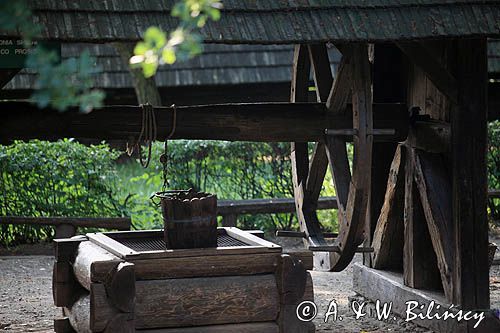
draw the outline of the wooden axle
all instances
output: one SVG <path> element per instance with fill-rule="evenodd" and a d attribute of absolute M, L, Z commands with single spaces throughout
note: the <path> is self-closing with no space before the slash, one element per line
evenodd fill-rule
<path fill-rule="evenodd" d="M 208 139 L 237 141 L 276 142 L 297 141 L 301 142 L 316 141 L 324 141 L 324 127 L 333 129 L 352 128 L 352 106 L 348 105 L 346 114 L 329 115 L 324 103 L 251 103 L 249 104 L 227 104 L 173 107 L 155 107 L 154 111 L 158 128 L 158 140 L 164 140 L 171 132 L 175 118 L 175 129 L 171 139 Z M 0 142 L 9 142 L 15 139 L 31 139 L 35 138 L 51 140 L 67 137 L 106 140 L 118 139 L 123 140 L 138 136 L 141 130 L 142 112 L 140 106 L 107 106 L 87 114 L 80 113 L 75 107 L 63 113 L 53 109 L 39 109 L 28 102 L 0 102 L 0 109 L 3 125 L 0 131 Z M 381 139 L 395 141 L 401 141 L 406 138 L 409 121 L 406 105 L 400 104 L 374 104 L 374 122 L 377 128 L 397 129 L 397 135 Z"/>

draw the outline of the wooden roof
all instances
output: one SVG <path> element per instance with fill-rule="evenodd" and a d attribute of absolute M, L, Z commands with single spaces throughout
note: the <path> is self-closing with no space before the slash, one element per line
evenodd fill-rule
<path fill-rule="evenodd" d="M 500 74 L 500 39 L 493 39 L 495 40 L 490 40 L 488 44 L 488 69 L 489 73 L 491 73 Z"/>
<path fill-rule="evenodd" d="M 232 45 L 207 44 L 203 54 L 191 60 L 183 62 L 178 62 L 170 66 L 161 66 L 155 77 L 158 87 L 209 86 L 248 84 L 290 82 L 293 56 L 293 45 Z M 97 64 L 103 71 L 96 75 L 95 84 L 97 88 L 107 89 L 120 88 L 134 88 L 129 72 L 122 60 L 111 45 L 87 44 L 63 44 L 61 48 L 62 59 L 77 56 L 86 48 L 96 58 Z M 35 73 L 28 69 L 24 69 L 11 80 L 4 88 L 8 90 L 27 89 L 33 89 L 35 80 Z M 340 54 L 335 48 L 331 46 L 329 53 L 332 68 L 339 62 Z"/>
<path fill-rule="evenodd" d="M 262 0 L 225 0 L 221 21 L 211 22 L 203 29 L 205 40 L 210 43 L 239 43 L 284 44 L 334 41 L 338 42 L 355 41 L 380 41 L 469 36 L 500 36 L 500 1 L 496 0 L 284 0 L 275 1 Z M 42 25 L 42 39 L 58 40 L 68 42 L 86 42 L 101 43 L 120 40 L 125 41 L 139 40 L 142 34 L 149 26 L 156 25 L 168 31 L 176 27 L 178 20 L 170 16 L 169 12 L 175 0 L 70 0 L 63 1 L 47 0 L 27 0 L 33 11 L 33 21 Z M 15 36 L 17 32 L 0 32 L 0 36 Z"/>

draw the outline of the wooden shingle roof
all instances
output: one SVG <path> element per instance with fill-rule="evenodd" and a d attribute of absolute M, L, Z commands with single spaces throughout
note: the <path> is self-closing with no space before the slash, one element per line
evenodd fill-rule
<path fill-rule="evenodd" d="M 494 40 L 490 40 L 488 43 L 488 69 L 489 73 L 493 73 L 500 74 L 500 39 L 496 39 Z"/>
<path fill-rule="evenodd" d="M 303 0 L 223 0 L 224 6 L 221 20 L 217 22 L 209 22 L 202 31 L 206 41 L 210 43 L 246 43 L 279 44 L 306 43 L 332 41 L 340 42 L 351 41 L 383 41 L 466 36 L 500 36 L 500 1 L 496 0 Z M 171 30 L 177 26 L 178 20 L 169 15 L 174 0 L 144 0 L 140 1 L 128 0 L 27 0 L 33 11 L 33 21 L 42 25 L 42 39 L 58 40 L 69 42 L 84 42 L 101 43 L 113 41 L 137 41 L 149 26 L 156 25 L 167 31 Z M 0 32 L 3 36 L 16 35 L 16 32 Z"/>
<path fill-rule="evenodd" d="M 169 66 L 160 66 L 155 78 L 158 87 L 209 86 L 290 82 L 293 56 L 293 45 L 231 45 L 209 44 L 205 46 L 203 54 L 188 61 L 178 62 Z M 84 49 L 88 49 L 90 54 L 96 58 L 97 65 L 101 68 L 101 72 L 95 76 L 96 88 L 108 89 L 121 88 L 134 88 L 128 70 L 122 60 L 111 45 L 101 44 L 62 44 L 61 49 L 62 59 L 78 56 Z M 33 89 L 35 80 L 35 73 L 28 69 L 24 69 L 3 88 L 7 90 Z M 340 53 L 332 46 L 329 51 L 332 69 L 340 61 Z"/>

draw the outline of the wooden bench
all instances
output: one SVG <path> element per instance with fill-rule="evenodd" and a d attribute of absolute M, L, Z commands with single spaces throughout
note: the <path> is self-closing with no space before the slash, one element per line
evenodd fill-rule
<path fill-rule="evenodd" d="M 111 229 L 122 230 L 130 230 L 131 224 L 131 217 L 113 217 L 109 218 L 97 217 L 31 217 L 9 216 L 0 216 L 0 225 L 4 224 L 13 225 L 22 225 L 26 224 L 35 225 L 49 225 L 55 227 L 55 238 L 68 238 L 74 236 L 78 227 L 85 227 Z"/>

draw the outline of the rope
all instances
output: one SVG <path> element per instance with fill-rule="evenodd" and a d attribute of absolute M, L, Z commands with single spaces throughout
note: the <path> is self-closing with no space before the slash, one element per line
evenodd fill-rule
<path fill-rule="evenodd" d="M 127 153 L 130 157 L 137 148 L 140 163 L 144 168 L 148 167 L 151 159 L 152 147 L 152 143 L 156 141 L 157 135 L 157 127 L 155 115 L 153 106 L 148 103 L 140 105 L 142 109 L 142 117 L 141 130 L 139 136 L 137 140 L 133 145 L 129 145 L 127 141 L 126 150 Z M 141 147 L 143 143 L 147 145 L 148 149 L 148 153 L 146 161 L 143 160 L 142 155 Z"/>
<path fill-rule="evenodd" d="M 167 172 L 167 165 L 168 161 L 167 154 L 167 148 L 168 144 L 167 143 L 170 138 L 174 135 L 176 128 L 177 118 L 176 120 L 177 114 L 177 109 L 175 104 L 172 104 L 173 111 L 172 128 L 171 132 L 168 134 L 165 140 L 164 145 L 164 152 L 160 158 L 160 162 L 162 163 L 163 167 L 163 188 L 165 191 L 168 185 Z"/>

